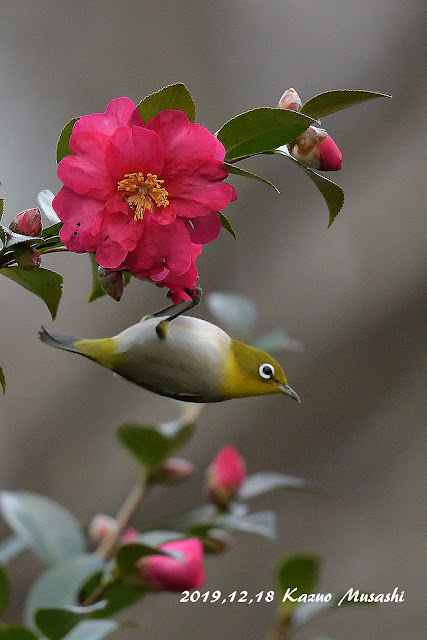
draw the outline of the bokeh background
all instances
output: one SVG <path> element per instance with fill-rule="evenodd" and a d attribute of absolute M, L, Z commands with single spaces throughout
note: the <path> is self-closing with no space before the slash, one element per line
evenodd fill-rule
<path fill-rule="evenodd" d="M 318 552 L 324 559 L 321 590 L 338 594 L 351 586 L 381 592 L 405 590 L 405 602 L 366 609 L 342 609 L 309 625 L 306 637 L 325 634 L 337 640 L 421 638 L 423 603 L 422 501 L 425 467 L 425 353 L 422 293 L 425 280 L 425 194 L 423 130 L 422 0 L 373 2 L 369 0 L 225 1 L 198 3 L 190 1 L 8 0 L 1 3 L 0 38 L 0 164 L 1 196 L 6 198 L 6 221 L 34 203 L 39 189 L 58 190 L 54 150 L 61 127 L 73 116 L 103 110 L 111 98 L 126 94 L 137 100 L 171 82 L 185 81 L 197 101 L 199 121 L 213 131 L 236 113 L 259 106 L 275 106 L 284 89 L 294 85 L 304 100 L 325 89 L 360 88 L 392 94 L 395 98 L 353 108 L 324 120 L 344 154 L 344 169 L 335 176 L 346 192 L 345 208 L 328 231 L 326 206 L 310 180 L 284 159 L 264 157 L 247 161 L 245 166 L 270 178 L 281 190 L 281 197 L 263 185 L 234 177 L 240 200 L 226 210 L 239 236 L 237 241 L 225 233 L 205 251 L 198 264 L 205 291 L 229 290 L 251 296 L 259 308 L 258 332 L 281 326 L 306 344 L 305 352 L 282 354 L 290 383 L 304 399 L 301 406 L 282 397 L 248 399 L 216 405 L 206 412 L 186 453 L 197 465 L 200 473 L 182 488 L 154 491 L 134 520 L 140 525 L 200 502 L 204 470 L 218 449 L 231 442 L 244 454 L 250 472 L 269 469 L 305 477 L 327 489 L 327 499 L 278 492 L 256 500 L 253 507 L 278 510 L 279 534 L 276 543 L 241 534 L 229 554 L 208 559 L 206 589 L 259 591 L 272 588 L 272 570 L 281 555 L 298 551 Z M 124 421 L 157 421 L 174 417 L 174 403 L 118 381 L 92 363 L 45 347 L 36 338 L 39 325 L 52 323 L 42 302 L 7 279 L 1 280 L 0 359 L 7 376 L 8 392 L 0 401 L 0 487 L 41 492 L 67 506 L 86 523 L 96 511 L 114 514 L 135 478 L 138 468 L 115 441 L 115 428 Z M 273 606 L 179 604 L 176 594 L 149 598 L 121 617 L 138 619 L 139 629 L 121 629 L 115 636 L 125 639 L 152 638 L 246 640 L 265 638 L 272 621 Z M 92 338 L 114 334 L 164 303 L 162 290 L 133 281 L 120 304 L 105 298 L 89 305 L 90 269 L 87 256 L 47 256 L 43 265 L 62 271 L 66 282 L 55 329 Z M 27 555 L 13 563 L 14 595 L 8 618 L 17 618 L 20 600 L 41 567 Z"/>

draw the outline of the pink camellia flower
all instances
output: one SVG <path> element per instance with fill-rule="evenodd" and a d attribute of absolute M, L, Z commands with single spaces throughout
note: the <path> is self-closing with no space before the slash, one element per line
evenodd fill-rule
<path fill-rule="evenodd" d="M 342 154 L 337 145 L 324 129 L 311 126 L 289 145 L 289 151 L 292 156 L 305 166 L 314 169 L 318 169 L 326 171 L 336 171 L 342 169 Z"/>
<path fill-rule="evenodd" d="M 209 490 L 210 499 L 222 508 L 234 499 L 240 486 L 246 477 L 246 471 L 245 462 L 234 447 L 229 445 L 223 448 L 214 459 L 207 471 L 207 483 Z"/>
<path fill-rule="evenodd" d="M 221 228 L 218 212 L 237 197 L 234 188 L 223 181 L 229 175 L 224 165 L 225 149 L 215 136 L 199 124 L 191 123 L 182 111 L 164 110 L 144 123 L 132 100 L 122 97 L 111 101 L 105 112 L 83 116 L 74 125 L 69 143 L 72 155 L 67 156 L 58 164 L 58 176 L 64 185 L 53 201 L 53 207 L 64 224 L 60 232 L 61 239 L 69 250 L 78 253 L 95 251 L 97 264 L 108 269 L 128 269 L 138 277 L 153 278 L 159 286 L 170 286 L 161 281 L 187 275 L 185 280 L 195 286 L 194 245 L 202 245 L 216 239 Z"/>
<path fill-rule="evenodd" d="M 9 225 L 9 229 L 14 232 L 25 236 L 36 237 L 40 235 L 42 228 L 41 214 L 39 208 L 30 208 L 32 209 L 25 210 L 16 215 Z"/>
<path fill-rule="evenodd" d="M 145 586 L 152 589 L 178 592 L 198 588 L 203 584 L 205 577 L 203 566 L 203 546 L 198 538 L 183 539 L 159 545 L 160 550 L 176 552 L 182 555 L 182 559 L 164 555 L 154 555 L 145 557 L 137 562 L 137 571 Z"/>

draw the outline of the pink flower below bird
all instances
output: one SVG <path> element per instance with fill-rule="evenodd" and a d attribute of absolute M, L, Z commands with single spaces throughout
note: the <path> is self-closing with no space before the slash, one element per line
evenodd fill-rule
<path fill-rule="evenodd" d="M 160 545 L 159 550 L 176 552 L 182 557 L 178 558 L 164 555 L 154 555 L 142 558 L 137 565 L 138 574 L 148 588 L 162 590 L 178 592 L 198 588 L 203 584 L 205 577 L 203 566 L 203 545 L 198 538 L 179 540 Z"/>
<path fill-rule="evenodd" d="M 223 448 L 217 455 L 212 462 L 207 471 L 207 484 L 209 489 L 210 499 L 221 507 L 225 506 L 234 499 L 241 485 L 246 477 L 246 468 L 244 460 L 233 446 L 230 445 Z"/>
<path fill-rule="evenodd" d="M 184 297 L 183 286 L 193 289 L 198 275 L 194 263 L 202 245 L 215 239 L 222 228 L 218 213 L 237 197 L 234 188 L 223 181 L 228 175 L 224 163 L 225 147 L 206 129 L 197 123 L 191 123 L 182 111 L 163 110 L 145 124 L 131 99 L 123 97 L 110 102 L 105 112 L 83 116 L 74 125 L 69 143 L 72 154 L 63 158 L 58 167 L 58 176 L 64 185 L 53 201 L 53 207 L 64 224 L 60 233 L 62 241 L 69 250 L 79 253 L 95 251 L 97 264 L 108 269 L 128 269 L 138 277 L 152 278 L 161 287 L 172 283 L 173 301 L 177 303 Z"/>

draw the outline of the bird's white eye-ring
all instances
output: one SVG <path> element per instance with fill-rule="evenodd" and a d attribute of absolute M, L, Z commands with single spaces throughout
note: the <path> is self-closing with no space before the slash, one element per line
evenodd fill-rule
<path fill-rule="evenodd" d="M 267 363 L 266 363 L 259 365 L 259 373 L 262 378 L 267 379 L 271 379 L 274 375 L 275 371 L 273 366 Z"/>

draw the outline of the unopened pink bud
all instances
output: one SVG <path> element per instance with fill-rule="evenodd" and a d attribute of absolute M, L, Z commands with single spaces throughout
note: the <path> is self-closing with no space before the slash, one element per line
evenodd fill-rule
<path fill-rule="evenodd" d="M 100 542 L 101 540 L 117 531 L 118 525 L 115 519 L 107 515 L 101 514 L 96 514 L 93 518 L 89 525 L 88 532 L 91 540 L 96 543 Z"/>
<path fill-rule="evenodd" d="M 187 479 L 193 475 L 195 469 L 193 464 L 187 460 L 175 457 L 167 458 L 151 477 L 151 481 L 160 483 L 173 484 L 181 482 Z"/>
<path fill-rule="evenodd" d="M 138 536 L 138 532 L 135 528 L 129 527 L 124 532 L 121 538 L 121 543 L 124 544 L 129 544 L 135 542 Z"/>
<path fill-rule="evenodd" d="M 294 111 L 299 112 L 302 107 L 302 102 L 298 94 L 295 89 L 291 88 L 284 92 L 278 104 L 278 108 L 290 110 Z"/>
<path fill-rule="evenodd" d="M 164 555 L 154 555 L 145 557 L 137 562 L 137 572 L 142 586 L 152 589 L 178 592 L 198 588 L 203 584 L 205 577 L 203 566 L 203 546 L 198 538 L 183 539 L 163 544 L 158 547 L 162 550 L 179 553 L 180 558 Z"/>
<path fill-rule="evenodd" d="M 98 279 L 101 286 L 104 291 L 111 297 L 116 301 L 120 301 L 123 293 L 124 287 L 124 279 L 122 271 L 117 271 L 100 267 L 98 267 Z"/>
<path fill-rule="evenodd" d="M 338 147 L 324 129 L 311 126 L 289 145 L 290 154 L 304 166 L 309 168 L 329 171 L 342 169 L 342 155 Z"/>
<path fill-rule="evenodd" d="M 226 446 L 216 456 L 207 471 L 207 484 L 211 501 L 215 503 L 222 508 L 227 506 L 235 497 L 240 486 L 246 477 L 246 469 L 244 461 L 233 446 Z"/>
<path fill-rule="evenodd" d="M 15 259 L 18 265 L 23 268 L 31 270 L 40 268 L 41 262 L 41 256 L 39 252 L 35 249 L 26 245 L 25 243 L 21 244 L 15 245 L 14 249 L 14 253 Z"/>
<path fill-rule="evenodd" d="M 13 219 L 9 226 L 10 229 L 15 233 L 31 237 L 38 237 L 40 234 L 42 229 L 41 214 L 39 208 L 32 208 L 21 212 Z"/>

